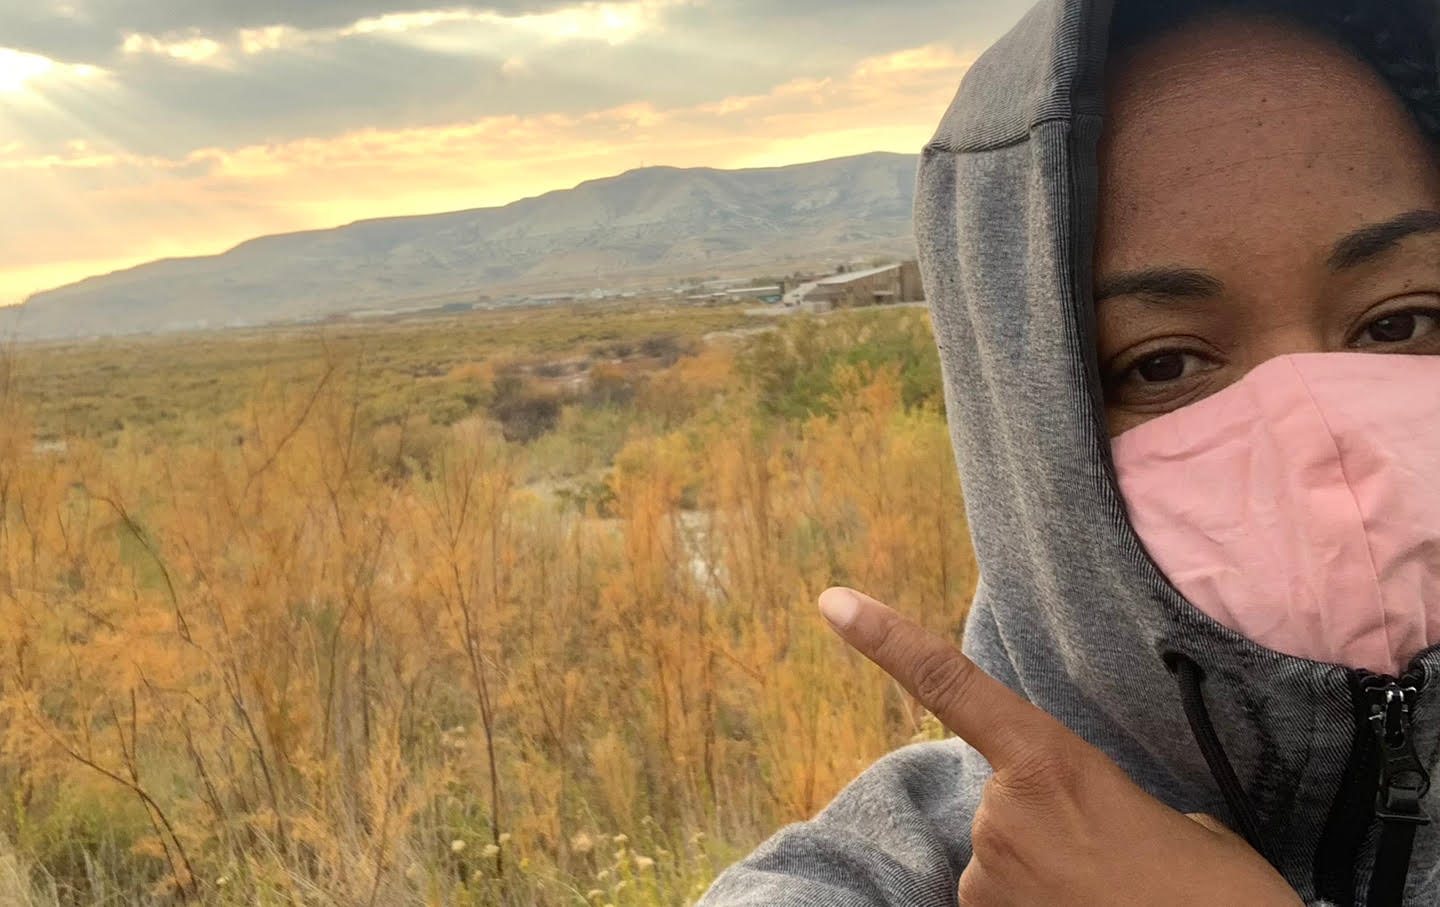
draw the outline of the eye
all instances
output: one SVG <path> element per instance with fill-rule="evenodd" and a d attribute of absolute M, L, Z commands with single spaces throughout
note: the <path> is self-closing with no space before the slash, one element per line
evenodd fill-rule
<path fill-rule="evenodd" d="M 1151 384 L 1165 383 L 1179 380 L 1194 371 L 1195 367 L 1201 364 L 1198 357 L 1181 351 L 1171 350 L 1151 355 L 1137 362 L 1131 369 L 1133 375 L 1141 382 Z"/>
<path fill-rule="evenodd" d="M 1104 381 L 1107 402 L 1114 406 L 1154 412 L 1168 411 L 1205 394 L 1213 383 L 1210 374 L 1223 365 L 1223 357 L 1201 338 L 1193 337 L 1157 338 L 1147 344 L 1138 345 L 1130 354 L 1117 357 L 1107 368 L 1108 374 Z"/>
<path fill-rule="evenodd" d="M 1361 349 L 1398 346 L 1426 338 L 1440 341 L 1440 308 L 1395 308 L 1391 311 L 1381 312 L 1361 326 L 1349 346 Z M 1410 297 L 1411 302 L 1417 301 L 1417 297 Z"/>
<path fill-rule="evenodd" d="M 1369 322 L 1364 328 L 1355 344 L 1361 347 L 1405 343 L 1431 334 L 1440 328 L 1440 311 L 1430 312 L 1407 311 L 1388 314 Z"/>

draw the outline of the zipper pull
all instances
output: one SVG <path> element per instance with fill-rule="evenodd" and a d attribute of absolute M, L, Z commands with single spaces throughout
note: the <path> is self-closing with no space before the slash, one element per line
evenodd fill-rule
<path fill-rule="evenodd" d="M 1379 767 L 1375 814 L 1382 824 L 1372 871 L 1369 895 L 1365 903 L 1371 907 L 1398 907 L 1404 903 L 1415 835 L 1418 828 L 1431 822 L 1420 806 L 1429 788 L 1429 776 L 1415 749 L 1411 723 L 1411 708 L 1418 694 L 1419 681 L 1412 683 L 1409 678 L 1377 677 L 1367 691 L 1370 697 L 1369 721 L 1376 743 Z"/>
<path fill-rule="evenodd" d="M 1430 820 L 1421 809 L 1421 800 L 1429 790 L 1430 778 L 1415 748 L 1411 732 L 1411 704 L 1417 694 L 1416 688 L 1387 679 L 1384 683 L 1370 688 L 1371 701 L 1370 724 L 1376 740 L 1380 761 L 1376 809 L 1376 817 L 1388 823 L 1400 822 L 1418 825 L 1429 824 Z"/>

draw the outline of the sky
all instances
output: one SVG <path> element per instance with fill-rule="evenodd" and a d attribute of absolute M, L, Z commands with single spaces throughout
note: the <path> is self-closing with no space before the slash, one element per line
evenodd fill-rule
<path fill-rule="evenodd" d="M 342 224 L 361 219 L 497 205 L 647 165 L 738 167 L 783 165 L 873 151 L 917 152 L 932 133 L 970 62 L 1020 17 L 1031 0 L 489 0 L 454 5 L 443 0 L 0 0 L 0 305 L 21 302 L 29 293 L 158 258 L 218 253 L 252 236 Z"/>

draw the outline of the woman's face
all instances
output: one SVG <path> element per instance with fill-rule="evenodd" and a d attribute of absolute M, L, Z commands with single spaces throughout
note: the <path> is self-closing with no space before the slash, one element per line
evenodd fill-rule
<path fill-rule="evenodd" d="M 1095 263 L 1099 353 L 1112 435 L 1217 392 L 1268 358 L 1300 352 L 1345 351 L 1440 355 L 1440 160 L 1403 105 L 1376 73 L 1340 47 L 1263 20 L 1226 17 L 1167 35 L 1116 61 L 1109 85 L 1109 116 L 1101 152 L 1101 195 Z"/>

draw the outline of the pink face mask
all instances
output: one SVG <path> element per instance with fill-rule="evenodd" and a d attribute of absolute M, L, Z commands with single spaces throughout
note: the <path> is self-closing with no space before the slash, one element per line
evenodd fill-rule
<path fill-rule="evenodd" d="M 1267 648 L 1314 660 L 1398 675 L 1417 652 L 1440 641 L 1440 356 L 1346 353 L 1288 355 L 1265 362 L 1228 389 L 1126 432 L 1112 440 L 1118 479 L 1132 523 L 1152 558 L 1179 591 L 1212 618 Z"/>

